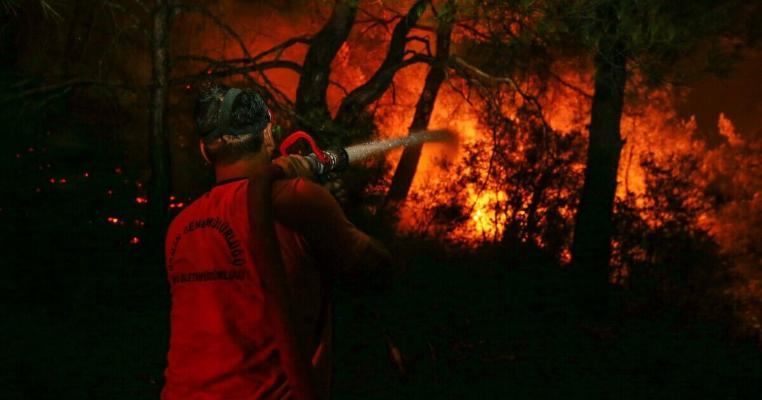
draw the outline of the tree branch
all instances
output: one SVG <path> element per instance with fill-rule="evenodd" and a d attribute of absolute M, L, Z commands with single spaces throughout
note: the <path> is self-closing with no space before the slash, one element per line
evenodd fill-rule
<path fill-rule="evenodd" d="M 296 44 L 304 44 L 309 45 L 311 42 L 311 37 L 307 35 L 303 35 L 301 36 L 293 37 L 277 45 L 254 56 L 251 60 L 255 62 L 272 53 L 276 53 L 274 59 L 279 59 L 283 52 L 288 48 Z"/>
<path fill-rule="evenodd" d="M 588 99 L 592 99 L 593 95 L 587 92 L 581 88 L 566 81 L 560 76 L 553 71 L 549 71 L 550 75 L 555 79 L 563 86 L 583 96 Z"/>
<path fill-rule="evenodd" d="M 410 36 L 408 39 L 409 43 L 415 41 L 420 42 L 424 44 L 427 54 L 427 55 L 432 56 L 434 54 L 431 48 L 429 39 L 426 37 L 414 36 Z"/>
<path fill-rule="evenodd" d="M 501 77 L 494 76 L 486 72 L 475 66 L 468 63 L 460 57 L 454 55 L 450 57 L 450 64 L 465 77 L 469 77 L 469 73 L 485 80 L 497 83 L 507 83 L 526 101 L 534 106 L 537 110 L 538 116 L 546 129 L 550 129 L 549 125 L 545 120 L 543 114 L 543 109 L 537 97 L 528 93 L 520 87 L 516 81 L 512 78 L 507 76 Z"/>
<path fill-rule="evenodd" d="M 173 6 L 173 15 L 176 15 L 182 12 L 192 12 L 197 13 L 206 17 L 213 21 L 215 25 L 216 25 L 234 39 L 238 44 L 242 52 L 246 58 L 252 58 L 247 47 L 239 34 L 223 21 L 215 15 L 208 9 L 202 6 L 183 4 L 177 4 Z"/>
<path fill-rule="evenodd" d="M 264 70 L 279 68 L 283 68 L 292 70 L 298 73 L 301 73 L 301 67 L 299 64 L 292 61 L 280 60 L 276 60 L 272 61 L 266 61 L 261 63 L 239 67 L 231 68 L 199 74 L 191 75 L 175 78 L 170 82 L 173 84 L 186 84 L 206 80 L 212 78 L 219 78 L 242 74 L 247 74 L 251 72 L 266 71 Z"/>
<path fill-rule="evenodd" d="M 321 120 L 317 124 L 324 125 L 330 118 L 326 97 L 326 91 L 329 83 L 330 67 L 333 60 L 347 38 L 355 20 L 357 9 L 357 2 L 353 0 L 338 0 L 335 5 L 329 19 L 320 31 L 313 37 L 302 66 L 303 72 L 300 78 L 296 93 L 296 101 L 295 108 L 296 114 L 304 116 L 311 115 L 311 119 Z"/>
<path fill-rule="evenodd" d="M 11 101 L 17 99 L 43 94 L 59 90 L 80 86 L 93 86 L 110 88 L 123 90 L 131 92 L 136 92 L 147 89 L 149 86 L 130 85 L 119 82 L 105 82 L 91 79 L 75 78 L 47 85 L 35 87 L 24 91 L 14 96 L 4 99 L 4 101 Z"/>
<path fill-rule="evenodd" d="M 351 92 L 343 99 L 336 116 L 335 121 L 339 126 L 346 127 L 351 126 L 362 111 L 370 104 L 378 99 L 387 89 L 400 65 L 407 62 L 403 59 L 405 55 L 405 48 L 408 41 L 407 36 L 410 31 L 415 25 L 425 10 L 428 0 L 417 0 L 410 8 L 406 16 L 395 26 L 385 59 L 373 75 L 368 81 Z"/>

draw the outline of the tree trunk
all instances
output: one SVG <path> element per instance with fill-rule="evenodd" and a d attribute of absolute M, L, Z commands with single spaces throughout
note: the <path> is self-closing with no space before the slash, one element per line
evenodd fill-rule
<path fill-rule="evenodd" d="M 150 103 L 150 124 L 149 147 L 151 174 L 149 184 L 149 207 L 148 224 L 150 245 L 160 246 L 163 242 L 163 238 L 168 221 L 168 202 L 171 182 L 169 144 L 167 124 L 167 111 L 169 83 L 169 55 L 170 9 L 167 0 L 156 0 L 156 7 L 153 16 L 151 45 L 152 67 L 152 83 Z"/>
<path fill-rule="evenodd" d="M 438 92 L 446 77 L 447 61 L 449 57 L 452 27 L 451 21 L 443 19 L 438 28 L 436 43 L 436 53 L 435 60 L 426 76 L 423 90 L 418 100 L 413 120 L 409 128 L 410 133 L 426 129 L 429 123 Z M 416 172 L 422 149 L 422 145 L 406 147 L 403 151 L 401 158 L 397 166 L 384 202 L 384 209 L 396 209 L 406 198 Z"/>
<path fill-rule="evenodd" d="M 605 290 L 608 283 L 611 242 L 614 227 L 612 219 L 617 180 L 617 172 L 623 143 L 620 132 L 620 124 L 626 79 L 626 63 L 625 46 L 617 36 L 616 16 L 611 11 L 607 16 L 610 26 L 599 42 L 598 51 L 595 61 L 595 88 L 592 103 L 587 160 L 584 183 L 576 218 L 572 249 L 572 257 L 577 276 L 593 297 L 598 295 L 593 292 Z"/>
<path fill-rule="evenodd" d="M 345 42 L 354 23 L 357 10 L 357 0 L 339 0 L 336 4 L 329 19 L 321 30 L 312 40 L 303 63 L 303 69 L 296 92 L 295 112 L 302 120 L 296 122 L 298 126 L 322 130 L 330 120 L 326 97 L 329 80 L 331 63 L 344 42 Z"/>
<path fill-rule="evenodd" d="M 419 0 L 410 7 L 406 16 L 401 19 L 394 29 L 386 56 L 381 65 L 367 82 L 349 93 L 342 101 L 335 118 L 336 123 L 342 128 L 349 129 L 354 125 L 359 115 L 364 111 L 366 107 L 380 98 L 390 85 L 396 72 L 402 65 L 408 40 L 407 35 L 416 24 L 426 8 L 428 0 Z"/>

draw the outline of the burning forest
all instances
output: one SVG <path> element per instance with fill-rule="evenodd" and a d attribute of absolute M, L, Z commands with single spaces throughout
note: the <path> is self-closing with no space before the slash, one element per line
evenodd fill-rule
<path fill-rule="evenodd" d="M 320 311 L 335 340 L 330 351 L 320 337 L 309 368 L 320 393 L 319 353 L 333 351 L 333 377 L 319 398 L 410 398 L 705 397 L 758 398 L 762 373 L 762 248 L 758 239 L 762 222 L 762 90 L 759 4 L 733 0 L 692 2 L 598 0 L 562 1 L 243 1 L 8 1 L 2 1 L 2 121 L 9 143 L 3 155 L 5 193 L 0 203 L 6 249 L 11 316 L 6 323 L 18 368 L 6 374 L 9 399 L 99 393 L 108 398 L 176 398 L 182 392 L 177 367 L 177 316 L 183 291 L 258 277 L 268 288 L 267 264 L 300 289 L 267 289 L 291 321 L 316 279 L 329 311 Z M 212 112 L 221 144 L 254 125 L 239 124 L 241 103 L 259 97 L 266 112 L 259 146 L 287 177 L 308 176 L 333 195 L 340 217 L 318 224 L 334 214 L 303 200 L 297 209 L 280 212 L 278 178 L 273 178 L 274 200 L 250 200 L 273 212 L 250 208 L 251 240 L 250 271 L 202 270 L 176 276 L 184 250 L 198 252 L 187 259 L 207 260 L 204 245 L 182 246 L 203 223 L 174 237 L 174 226 L 232 177 L 260 183 L 268 175 L 229 172 L 253 155 L 226 164 L 205 130 L 204 95 L 220 104 Z M 345 217 L 390 259 L 385 271 L 300 273 L 291 278 L 294 255 L 286 249 L 282 229 L 294 229 L 315 266 L 334 244 L 309 237 L 316 224 L 334 230 Z M 263 305 L 293 398 L 311 398 L 295 366 L 301 356 L 280 336 L 279 319 Z M 239 252 L 239 224 L 218 222 L 213 227 Z M 361 247 L 346 235 L 335 234 L 347 256 Z M 261 251 L 271 226 L 281 251 Z M 59 370 L 36 385 L 30 375 Z M 375 265 L 379 254 L 358 264 Z"/>

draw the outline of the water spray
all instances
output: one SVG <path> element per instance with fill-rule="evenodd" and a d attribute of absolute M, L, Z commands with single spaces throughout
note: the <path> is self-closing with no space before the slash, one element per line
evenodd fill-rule
<path fill-rule="evenodd" d="M 290 147 L 300 139 L 308 142 L 313 152 L 305 157 L 308 162 L 313 173 L 320 180 L 329 173 L 343 171 L 351 164 L 376 155 L 382 154 L 397 148 L 430 142 L 451 143 L 456 138 L 452 131 L 444 129 L 438 130 L 427 130 L 415 132 L 405 136 L 381 140 L 341 147 L 322 150 L 317 146 L 313 138 L 303 131 L 298 131 L 285 138 L 279 148 L 281 155 L 287 155 Z"/>

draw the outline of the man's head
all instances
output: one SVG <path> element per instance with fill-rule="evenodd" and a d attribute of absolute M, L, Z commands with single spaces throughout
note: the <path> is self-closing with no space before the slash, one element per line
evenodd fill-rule
<path fill-rule="evenodd" d="M 217 165 L 231 164 L 241 160 L 255 157 L 264 153 L 267 157 L 271 155 L 274 145 L 271 128 L 271 118 L 268 108 L 261 96 L 252 90 L 246 89 L 231 88 L 224 85 L 209 82 L 201 87 L 195 110 L 196 123 L 200 137 L 200 146 L 202 153 L 207 160 Z"/>

